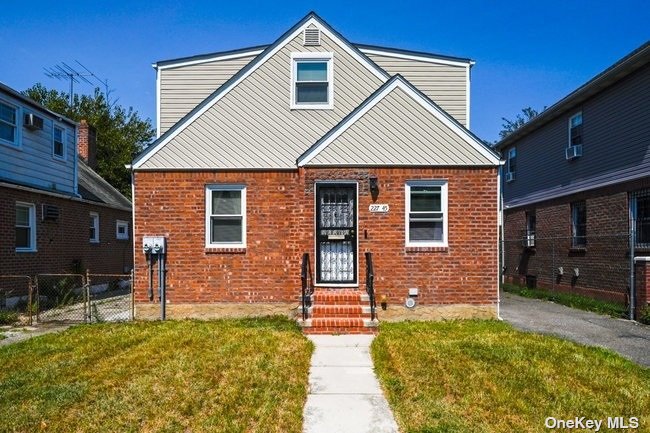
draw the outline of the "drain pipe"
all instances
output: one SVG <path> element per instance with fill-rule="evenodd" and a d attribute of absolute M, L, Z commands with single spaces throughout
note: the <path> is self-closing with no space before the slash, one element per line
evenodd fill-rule
<path fill-rule="evenodd" d="M 153 301 L 154 297 L 153 290 L 153 275 L 154 271 L 155 259 L 154 255 L 150 252 L 147 252 L 148 270 L 149 277 L 148 288 L 148 295 L 149 301 Z"/>
<path fill-rule="evenodd" d="M 161 301 L 161 320 L 166 320 L 166 273 L 165 262 L 166 262 L 164 249 L 159 256 L 159 271 L 160 275 L 159 278 L 161 290 L 160 303 Z"/>
<path fill-rule="evenodd" d="M 635 226 L 636 221 L 633 219 L 631 219 L 631 227 L 629 237 L 630 263 L 630 274 L 629 278 L 630 284 L 630 298 L 629 319 L 634 321 L 635 317 L 636 292 L 635 271 L 635 246 L 636 230 L 635 232 L 636 224 Z"/>

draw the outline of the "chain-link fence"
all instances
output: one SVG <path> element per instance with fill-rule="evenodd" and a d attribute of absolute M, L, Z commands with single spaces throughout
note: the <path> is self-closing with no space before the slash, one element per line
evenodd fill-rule
<path fill-rule="evenodd" d="M 85 323 L 133 320 L 132 274 L 87 274 L 39 274 L 34 276 L 10 275 L 0 275 L 0 322 L 44 323 L 48 322 L 69 323 Z"/>
<path fill-rule="evenodd" d="M 620 234 L 591 234 L 579 237 L 572 236 L 562 237 L 540 237 L 530 233 L 515 239 L 505 239 L 501 244 L 502 260 L 502 269 L 505 281 L 523 286 L 578 293 L 597 298 L 616 302 L 627 303 L 630 290 L 630 238 L 628 233 Z"/>

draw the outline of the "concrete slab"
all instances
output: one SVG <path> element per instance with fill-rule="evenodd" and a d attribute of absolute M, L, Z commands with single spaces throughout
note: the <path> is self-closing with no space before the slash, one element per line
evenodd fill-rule
<path fill-rule="evenodd" d="M 307 337 L 318 347 L 369 347 L 375 335 L 365 335 L 308 335 Z"/>
<path fill-rule="evenodd" d="M 368 347 L 358 347 L 322 346 L 317 346 L 312 356 L 311 365 L 316 367 L 329 366 L 354 367 L 373 367 L 371 356 Z"/>
<path fill-rule="evenodd" d="M 308 433 L 397 433 L 398 429 L 386 400 L 382 395 L 312 395 L 308 397 L 304 412 L 304 425 L 303 432 Z"/>
<path fill-rule="evenodd" d="M 314 394 L 381 394 L 382 392 L 372 368 L 368 367 L 329 367 L 311 367 L 309 379 L 310 392 Z"/>

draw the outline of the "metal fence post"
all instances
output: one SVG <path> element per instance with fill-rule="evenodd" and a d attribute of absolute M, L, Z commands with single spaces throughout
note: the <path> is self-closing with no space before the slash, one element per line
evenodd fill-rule
<path fill-rule="evenodd" d="M 132 269 L 130 273 L 130 277 L 131 281 L 130 280 L 131 298 L 131 315 L 130 320 L 134 320 L 135 316 L 135 302 L 134 281 L 134 269 Z"/>
<path fill-rule="evenodd" d="M 84 281 L 84 292 L 85 300 L 84 304 L 85 320 L 86 323 L 92 323 L 92 315 L 90 295 L 90 276 L 89 269 L 86 270 Z"/>
<path fill-rule="evenodd" d="M 34 275 L 34 286 L 36 290 L 36 299 L 35 303 L 36 307 L 36 322 L 39 323 L 40 321 L 39 313 L 40 307 L 40 295 L 39 286 L 38 275 Z"/>
<path fill-rule="evenodd" d="M 28 284 L 29 284 L 28 289 L 28 311 L 29 315 L 28 324 L 31 326 L 33 323 L 33 308 L 32 303 L 33 305 L 33 292 L 34 288 L 32 279 L 33 278 L 29 277 Z"/>
<path fill-rule="evenodd" d="M 629 245 L 630 255 L 629 259 L 630 267 L 630 275 L 629 279 L 630 283 L 630 295 L 629 318 L 630 320 L 634 320 L 635 316 L 636 292 L 635 281 L 635 243 L 636 223 L 635 219 L 631 219 L 631 226 L 629 236 Z"/>

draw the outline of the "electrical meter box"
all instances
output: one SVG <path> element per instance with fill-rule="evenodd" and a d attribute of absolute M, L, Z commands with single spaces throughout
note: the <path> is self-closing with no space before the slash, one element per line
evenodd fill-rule
<path fill-rule="evenodd" d="M 143 252 L 145 253 L 160 254 L 164 254 L 166 251 L 166 238 L 161 236 L 144 236 L 143 239 Z"/>

